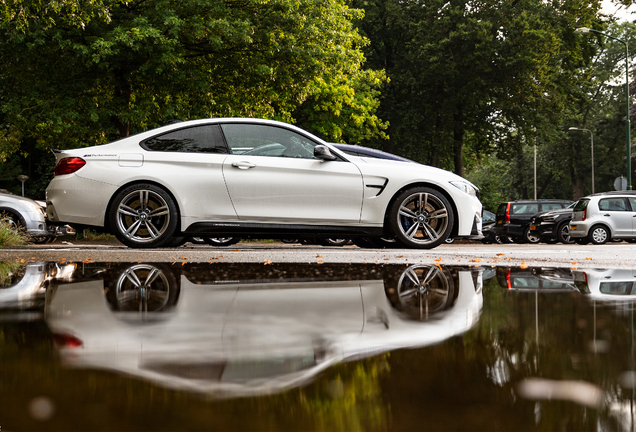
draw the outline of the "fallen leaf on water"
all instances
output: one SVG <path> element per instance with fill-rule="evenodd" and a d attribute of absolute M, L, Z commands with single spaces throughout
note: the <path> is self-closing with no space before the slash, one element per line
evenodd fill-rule
<path fill-rule="evenodd" d="M 504 253 L 498 253 L 495 255 L 500 256 L 502 256 L 506 254 Z"/>
<path fill-rule="evenodd" d="M 435 260 L 434 258 L 434 261 L 439 262 L 443 259 L 440 258 L 436 258 Z"/>
<path fill-rule="evenodd" d="M 240 249 L 236 248 L 238 249 L 234 249 L 234 251 L 240 251 Z"/>
<path fill-rule="evenodd" d="M 590 257 L 587 257 L 584 259 L 588 260 L 592 260 L 594 258 Z"/>
<path fill-rule="evenodd" d="M 571 265 L 575 266 L 576 264 L 577 266 L 577 262 L 572 262 Z"/>
<path fill-rule="evenodd" d="M 264 265 L 271 265 L 272 263 L 272 261 L 270 260 L 265 260 L 264 263 Z"/>

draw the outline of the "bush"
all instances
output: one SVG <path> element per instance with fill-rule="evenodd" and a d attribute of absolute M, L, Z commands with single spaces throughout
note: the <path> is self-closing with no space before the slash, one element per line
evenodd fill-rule
<path fill-rule="evenodd" d="M 12 229 L 6 222 L 2 221 L 0 224 L 0 247 L 6 247 L 23 246 L 29 243 L 28 237 L 25 233 Z"/>

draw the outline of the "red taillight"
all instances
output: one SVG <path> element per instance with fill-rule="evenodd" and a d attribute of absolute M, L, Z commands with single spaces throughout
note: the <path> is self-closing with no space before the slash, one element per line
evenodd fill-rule
<path fill-rule="evenodd" d="M 586 219 L 586 210 L 587 209 L 583 210 L 582 221 L 585 221 Z"/>
<path fill-rule="evenodd" d="M 83 345 L 82 341 L 76 337 L 70 334 L 66 333 L 58 333 L 53 335 L 53 339 L 55 344 L 58 348 L 62 348 L 66 347 L 73 348 L 79 347 Z"/>
<path fill-rule="evenodd" d="M 54 175 L 56 176 L 74 173 L 85 165 L 86 161 L 81 158 L 77 157 L 68 157 L 60 160 L 57 164 L 54 169 Z"/>
<path fill-rule="evenodd" d="M 509 268 L 506 272 L 506 276 L 507 286 L 508 289 L 512 289 L 511 272 L 511 271 Z"/>
<path fill-rule="evenodd" d="M 511 204 L 509 203 L 507 203 L 505 215 L 504 220 L 504 222 L 510 223 L 510 208 Z"/>

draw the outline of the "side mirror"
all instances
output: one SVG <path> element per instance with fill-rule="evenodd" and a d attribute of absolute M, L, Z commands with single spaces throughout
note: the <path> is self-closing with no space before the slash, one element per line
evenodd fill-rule
<path fill-rule="evenodd" d="M 314 147 L 314 155 L 315 157 L 324 161 L 332 161 L 338 159 L 330 152 L 329 148 L 323 145 L 318 145 Z"/>

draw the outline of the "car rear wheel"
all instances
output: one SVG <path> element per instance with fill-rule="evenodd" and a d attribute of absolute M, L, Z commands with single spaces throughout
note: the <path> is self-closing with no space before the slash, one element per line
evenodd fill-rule
<path fill-rule="evenodd" d="M 397 241 L 407 247 L 426 249 L 434 248 L 446 240 L 450 234 L 454 221 L 454 216 L 452 208 L 448 200 L 439 191 L 424 187 L 416 187 L 400 193 L 390 208 L 389 215 L 390 227 L 396 237 Z"/>
<path fill-rule="evenodd" d="M 221 238 L 213 237 L 204 237 L 203 239 L 206 244 L 216 246 L 227 246 L 232 245 L 237 243 L 242 239 L 239 237 L 225 237 Z"/>
<path fill-rule="evenodd" d="M 110 226 L 115 236 L 125 245 L 135 248 L 170 247 L 173 243 L 172 239 L 177 227 L 178 215 L 175 202 L 167 192 L 158 186 L 150 184 L 137 184 L 124 189 L 115 196 L 110 211 Z"/>
<path fill-rule="evenodd" d="M 567 222 L 561 225 L 557 230 L 557 234 L 558 240 L 564 244 L 570 244 L 574 243 L 573 239 L 570 236 L 570 234 L 569 223 Z"/>
<path fill-rule="evenodd" d="M 609 230 L 605 227 L 599 225 L 592 228 L 588 235 L 589 241 L 596 245 L 605 244 L 610 238 L 610 234 Z"/>

